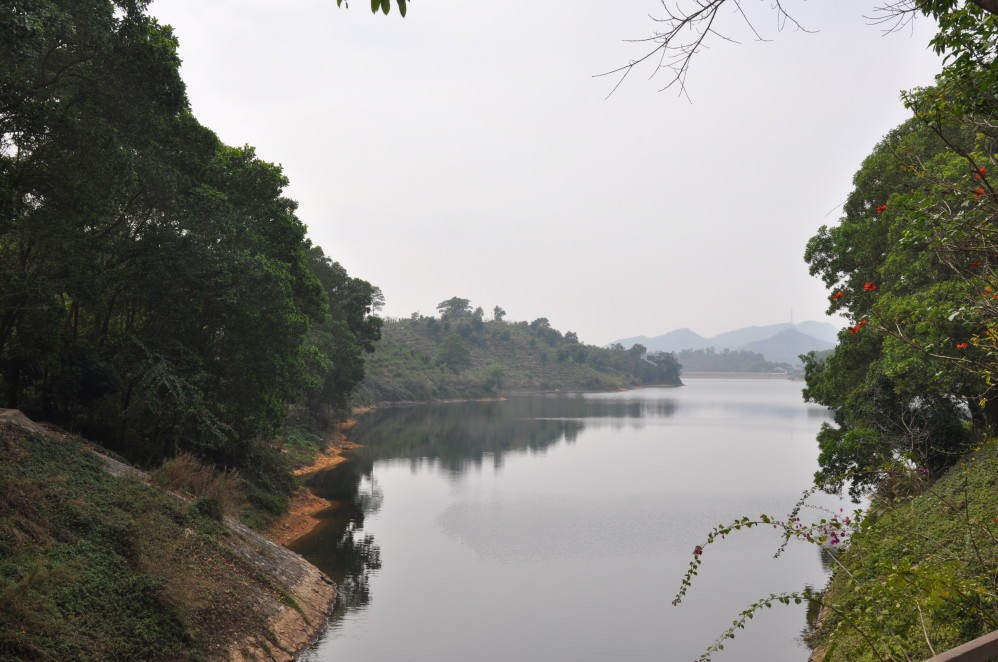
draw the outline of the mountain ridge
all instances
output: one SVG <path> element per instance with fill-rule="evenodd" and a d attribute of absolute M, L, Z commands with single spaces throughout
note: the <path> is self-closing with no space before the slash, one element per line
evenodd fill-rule
<path fill-rule="evenodd" d="M 762 354 L 766 359 L 774 362 L 799 363 L 798 355 L 812 351 L 820 351 L 833 348 L 837 341 L 838 329 L 831 323 L 810 320 L 794 324 L 788 323 L 742 327 L 721 333 L 711 337 L 705 337 L 687 327 L 678 328 L 658 336 L 635 336 L 614 341 L 628 348 L 636 344 L 644 345 L 649 352 L 676 352 L 688 349 L 747 350 Z"/>

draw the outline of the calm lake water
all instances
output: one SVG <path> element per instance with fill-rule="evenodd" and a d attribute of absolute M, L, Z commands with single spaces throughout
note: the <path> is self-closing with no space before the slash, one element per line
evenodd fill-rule
<path fill-rule="evenodd" d="M 362 417 L 350 437 L 363 446 L 349 462 L 316 476 L 309 485 L 321 496 L 339 500 L 318 529 L 293 547 L 340 583 L 339 603 L 323 637 L 302 659 L 309 661 L 363 662 L 386 661 L 692 661 L 752 602 L 768 593 L 823 586 L 827 574 L 818 548 L 794 543 L 779 559 L 772 559 L 781 539 L 774 529 L 742 531 L 707 549 L 699 576 L 681 606 L 671 605 L 695 545 L 702 543 L 712 526 L 746 515 L 786 515 L 811 481 L 817 454 L 815 436 L 828 411 L 801 401 L 801 383 L 780 380 L 687 379 L 687 386 L 615 393 L 521 396 L 503 402 L 436 405 L 383 410 Z M 805 661 L 808 652 L 798 640 L 805 623 L 804 606 L 777 607 L 758 616 L 714 660 Z M 824 496 L 811 501 L 838 509 L 839 500 Z"/>

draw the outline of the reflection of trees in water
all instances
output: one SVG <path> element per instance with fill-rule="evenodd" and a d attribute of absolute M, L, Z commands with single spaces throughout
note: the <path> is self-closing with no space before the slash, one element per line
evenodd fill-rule
<path fill-rule="evenodd" d="M 332 619 L 337 620 L 349 611 L 363 608 L 371 600 L 370 575 L 381 567 L 380 549 L 370 534 L 363 533 L 365 517 L 379 511 L 384 496 L 373 476 L 374 462 L 389 459 L 409 459 L 415 468 L 428 461 L 456 474 L 481 466 L 486 459 L 499 468 L 508 453 L 541 452 L 562 440 L 573 444 L 584 427 L 618 423 L 623 419 L 671 416 L 676 412 L 676 401 L 614 398 L 602 399 L 571 394 L 512 398 L 503 402 L 463 403 L 459 405 L 426 405 L 378 410 L 364 416 L 351 432 L 351 439 L 361 445 L 346 462 L 311 476 L 305 484 L 317 495 L 334 503 L 333 507 L 317 515 L 322 521 L 315 530 L 291 546 L 334 580 L 338 586 Z"/>
<path fill-rule="evenodd" d="M 370 600 L 370 573 L 381 568 L 380 549 L 374 542 L 373 536 L 369 534 L 361 535 L 359 531 L 352 526 L 347 528 L 335 546 L 337 552 L 335 560 L 340 561 L 337 584 L 336 596 L 332 617 L 336 619 L 349 611 L 358 609 L 367 605 Z"/>
<path fill-rule="evenodd" d="M 503 455 L 510 452 L 541 451 L 563 439 L 572 444 L 585 427 L 607 422 L 618 425 L 622 418 L 636 420 L 651 416 L 660 417 L 675 415 L 676 405 L 674 400 L 600 399 L 578 395 L 515 397 L 503 402 L 485 402 L 415 406 L 380 410 L 365 415 L 351 433 L 351 439 L 363 446 L 356 455 L 370 461 L 389 459 L 411 459 L 417 467 L 420 460 L 429 460 L 452 472 L 461 472 L 472 466 L 479 468 L 487 457 L 495 466 L 502 466 Z"/>
<path fill-rule="evenodd" d="M 540 451 L 564 438 L 575 439 L 582 426 L 582 422 L 570 420 L 541 420 L 512 417 L 501 409 L 504 403 L 471 403 L 467 406 L 442 405 L 409 407 L 373 412 L 354 428 L 350 438 L 362 446 L 355 455 L 369 462 L 387 459 L 431 460 L 451 472 L 461 472 L 473 466 L 480 467 L 486 459 L 501 466 L 503 454 L 529 450 Z"/>
<path fill-rule="evenodd" d="M 383 498 L 383 493 L 371 478 L 370 465 L 351 461 L 314 475 L 305 483 L 316 495 L 335 502 L 331 508 L 318 514 L 322 522 L 313 532 L 295 542 L 291 548 L 317 566 L 336 583 L 336 596 L 333 608 L 332 620 L 338 620 L 348 611 L 364 607 L 370 600 L 370 574 L 381 567 L 380 550 L 372 535 L 362 533 L 365 516 L 379 511 Z"/>
<path fill-rule="evenodd" d="M 830 573 L 836 567 L 836 560 L 842 549 L 837 548 L 818 546 L 822 568 L 826 573 Z"/>

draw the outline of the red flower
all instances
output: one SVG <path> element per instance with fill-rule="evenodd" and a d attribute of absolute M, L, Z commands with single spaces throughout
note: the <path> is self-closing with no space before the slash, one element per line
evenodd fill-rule
<path fill-rule="evenodd" d="M 984 290 L 985 293 L 991 293 L 993 290 L 989 287 L 985 287 Z"/>
<path fill-rule="evenodd" d="M 888 209 L 888 205 L 884 204 L 879 206 L 875 210 L 878 215 L 881 214 Z"/>
<path fill-rule="evenodd" d="M 979 261 L 974 261 L 970 263 L 970 267 L 977 268 L 983 266 L 983 262 Z"/>
<path fill-rule="evenodd" d="M 986 168 L 984 167 L 979 167 L 977 171 L 978 175 L 982 176 L 985 175 L 986 175 Z"/>
<path fill-rule="evenodd" d="M 985 195 L 986 192 L 984 188 L 978 188 L 974 193 L 975 200 L 976 199 L 978 199 Z"/>
<path fill-rule="evenodd" d="M 833 300 L 837 301 L 843 297 L 845 293 L 840 290 L 839 291 L 835 291 L 831 296 Z"/>
<path fill-rule="evenodd" d="M 967 342 L 960 342 L 955 344 L 956 349 L 965 349 L 969 346 Z"/>
<path fill-rule="evenodd" d="M 871 282 L 865 282 L 863 286 L 864 291 L 872 292 L 877 290 L 877 285 Z"/>
<path fill-rule="evenodd" d="M 868 320 L 862 318 L 857 324 L 849 329 L 850 334 L 854 334 L 858 333 L 868 324 Z"/>

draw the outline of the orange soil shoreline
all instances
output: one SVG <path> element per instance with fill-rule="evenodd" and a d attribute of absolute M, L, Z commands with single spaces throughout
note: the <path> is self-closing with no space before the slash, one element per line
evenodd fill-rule
<path fill-rule="evenodd" d="M 287 546 L 314 530 L 320 521 L 318 514 L 335 506 L 335 502 L 319 497 L 306 488 L 302 487 L 292 496 L 288 512 L 272 523 L 265 533 L 268 538 L 281 545 Z M 343 452 L 358 447 L 349 441 L 345 433 L 356 424 L 356 418 L 350 418 L 339 425 L 333 435 L 326 451 L 318 455 L 312 464 L 293 470 L 294 475 L 300 477 L 328 469 L 347 460 Z M 371 408 L 355 408 L 351 413 L 358 415 L 371 411 Z"/>

